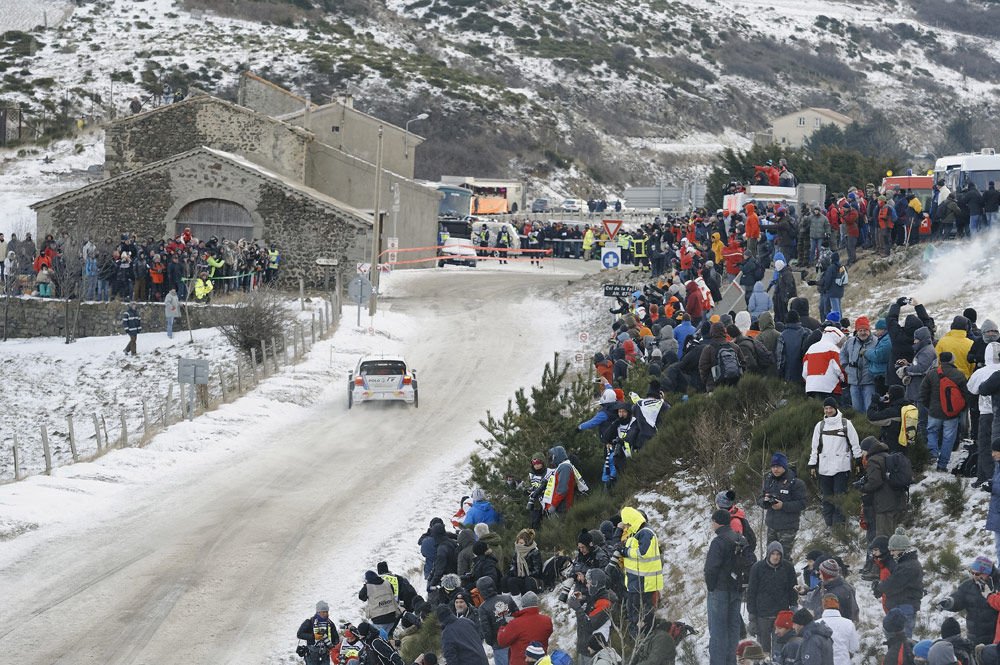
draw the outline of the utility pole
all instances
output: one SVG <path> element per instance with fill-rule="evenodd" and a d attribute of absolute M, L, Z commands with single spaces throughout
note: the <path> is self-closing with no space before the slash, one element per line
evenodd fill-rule
<path fill-rule="evenodd" d="M 379 282 L 378 262 L 380 250 L 381 222 L 380 208 L 381 202 L 381 181 L 383 157 L 383 125 L 378 126 L 378 139 L 376 163 L 373 220 L 373 231 L 372 254 L 369 272 L 369 276 L 373 287 L 370 302 L 369 312 L 370 316 L 375 316 Z"/>

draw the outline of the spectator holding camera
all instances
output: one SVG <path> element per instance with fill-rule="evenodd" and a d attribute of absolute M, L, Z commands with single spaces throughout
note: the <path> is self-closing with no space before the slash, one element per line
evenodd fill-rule
<path fill-rule="evenodd" d="M 341 640 L 335 625 L 329 618 L 329 604 L 321 600 L 316 605 L 316 611 L 315 615 L 303 621 L 297 632 L 297 638 L 306 642 L 304 646 L 300 645 L 296 652 L 305 660 L 306 665 L 330 665 L 329 651 L 332 646 Z"/>
<path fill-rule="evenodd" d="M 767 543 L 776 541 L 781 544 L 786 557 L 791 557 L 800 523 L 800 516 L 806 505 L 806 488 L 804 483 L 789 466 L 787 455 L 776 451 L 771 458 L 770 471 L 764 478 L 762 492 L 757 504 L 766 511 L 765 522 L 767 529 Z"/>

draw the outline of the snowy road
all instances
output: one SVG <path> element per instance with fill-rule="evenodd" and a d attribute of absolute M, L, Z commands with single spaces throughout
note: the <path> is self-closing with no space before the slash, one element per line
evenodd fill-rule
<path fill-rule="evenodd" d="M 135 489 L 115 518 L 44 539 L 9 562 L 0 557 L 0 652 L 8 663 L 89 663 L 113 665 L 132 663 L 264 663 L 276 645 L 287 643 L 296 622 L 310 613 L 302 599 L 325 595 L 333 602 L 336 618 L 357 613 L 337 587 L 354 588 L 361 572 L 380 558 L 372 546 L 401 523 L 468 454 L 486 407 L 501 408 L 514 389 L 538 379 L 541 364 L 566 343 L 567 328 L 557 306 L 531 296 L 538 289 L 549 291 L 566 284 L 567 273 L 499 272 L 461 275 L 449 270 L 428 272 L 401 280 L 389 302 L 391 309 L 415 318 L 405 355 L 419 371 L 422 397 L 419 410 L 399 405 L 364 405 L 347 412 L 344 379 L 293 430 L 262 427 L 240 435 L 254 441 L 255 453 L 224 464 L 173 474 L 155 486 Z M 324 591 L 317 583 L 334 581 Z"/>

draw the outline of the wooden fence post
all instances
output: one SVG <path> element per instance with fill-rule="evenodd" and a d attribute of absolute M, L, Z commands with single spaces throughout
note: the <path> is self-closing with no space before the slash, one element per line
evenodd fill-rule
<path fill-rule="evenodd" d="M 93 415 L 93 421 L 95 436 L 97 451 L 99 454 L 102 448 L 100 426 L 96 412 Z"/>
<path fill-rule="evenodd" d="M 298 328 L 298 332 L 302 343 L 303 348 L 307 347 L 306 346 L 306 342 L 304 336 L 304 332 L 302 327 L 301 324 Z"/>
<path fill-rule="evenodd" d="M 238 357 L 236 363 L 237 390 L 237 395 L 242 396 L 244 392 L 243 387 L 243 383 L 241 367 L 241 363 Z"/>
<path fill-rule="evenodd" d="M 119 448 L 125 448 L 128 444 L 128 437 L 126 415 L 124 406 L 120 406 L 121 435 Z"/>
<path fill-rule="evenodd" d="M 262 338 L 261 343 L 261 373 L 263 378 L 266 379 L 267 377 L 267 371 L 266 348 L 266 342 Z"/>
<path fill-rule="evenodd" d="M 44 457 L 45 461 L 45 473 L 51 476 L 52 466 L 52 460 L 46 425 L 42 424 L 40 427 L 40 431 Z"/>
<path fill-rule="evenodd" d="M 278 358 L 276 338 L 272 337 L 271 342 L 272 346 L 273 358 L 273 368 L 275 373 L 279 372 Z"/>
<path fill-rule="evenodd" d="M 225 403 L 227 402 L 227 393 L 224 374 L 222 367 L 220 363 L 219 370 L 220 385 L 222 394 L 222 402 Z"/>
<path fill-rule="evenodd" d="M 21 474 L 18 445 L 17 433 L 15 431 L 13 434 L 13 446 L 12 444 L 15 477 L 15 481 L 20 480 Z"/>
<path fill-rule="evenodd" d="M 299 277 L 299 282 L 300 304 L 302 311 L 305 311 L 304 294 L 304 278 Z"/>
<path fill-rule="evenodd" d="M 144 438 L 148 438 L 150 434 L 149 416 L 147 399 L 143 396 L 142 400 L 143 422 L 143 426 Z"/>
<path fill-rule="evenodd" d="M 68 436 L 73 462 L 78 462 L 78 456 L 75 438 L 73 419 L 72 413 L 67 415 L 68 432 Z"/>
<path fill-rule="evenodd" d="M 110 449 L 110 439 L 108 433 L 107 425 L 106 420 L 101 413 L 101 423 L 103 431 L 103 438 L 105 450 Z"/>
<path fill-rule="evenodd" d="M 180 421 L 187 419 L 187 401 L 185 393 L 185 384 L 181 383 L 179 388 L 180 392 L 180 397 L 179 401 L 180 407 Z"/>
<path fill-rule="evenodd" d="M 166 402 L 162 410 L 163 415 L 162 424 L 164 430 L 169 424 L 169 415 L 171 407 L 173 394 L 173 383 L 171 382 L 168 386 L 168 390 L 166 398 Z"/>
<path fill-rule="evenodd" d="M 311 324 L 310 328 L 311 332 L 311 346 L 314 346 L 316 342 L 316 316 L 313 312 L 311 319 Z"/>
<path fill-rule="evenodd" d="M 282 365 L 288 365 L 289 363 L 287 353 L 287 340 L 286 335 L 283 330 L 281 334 L 282 344 Z"/>
<path fill-rule="evenodd" d="M 299 357 L 298 341 L 293 331 L 292 339 L 293 343 L 293 360 Z"/>

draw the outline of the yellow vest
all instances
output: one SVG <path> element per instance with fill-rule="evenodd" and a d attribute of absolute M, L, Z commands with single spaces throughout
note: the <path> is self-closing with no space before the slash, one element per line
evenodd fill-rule
<path fill-rule="evenodd" d="M 633 241 L 635 252 L 636 258 L 644 258 L 647 256 L 646 251 L 646 247 L 647 239 L 634 239 Z"/>
<path fill-rule="evenodd" d="M 398 599 L 399 595 L 399 584 L 398 579 L 396 576 L 389 574 L 380 575 L 384 581 L 388 582 L 393 589 L 394 596 Z"/>
<path fill-rule="evenodd" d="M 214 287 L 213 283 L 209 280 L 203 280 L 199 278 L 195 281 L 194 288 L 195 297 L 200 300 L 212 291 Z"/>
<path fill-rule="evenodd" d="M 623 560 L 625 572 L 639 577 L 643 579 L 643 592 L 661 591 L 664 585 L 663 580 L 663 566 L 657 539 L 654 534 L 648 549 L 644 555 L 640 553 L 640 547 L 638 539 L 634 535 L 627 538 L 625 556 Z"/>
<path fill-rule="evenodd" d="M 594 234 L 592 230 L 588 229 L 584 235 L 582 245 L 583 249 L 587 250 L 592 248 L 594 243 Z"/>

